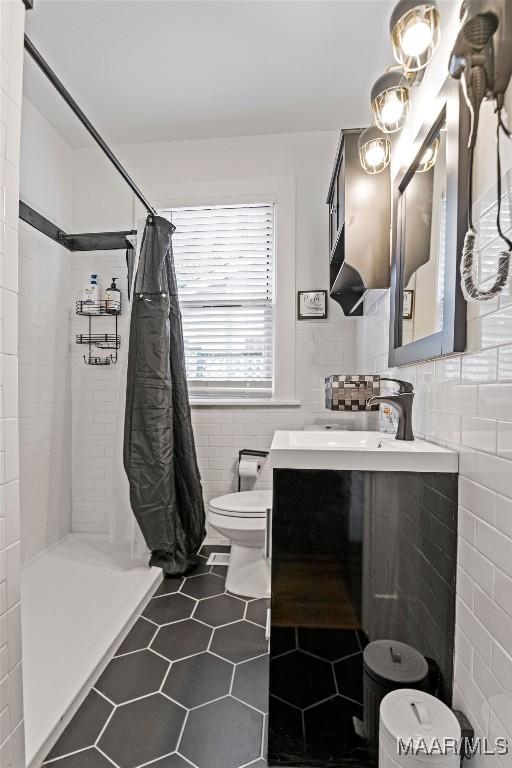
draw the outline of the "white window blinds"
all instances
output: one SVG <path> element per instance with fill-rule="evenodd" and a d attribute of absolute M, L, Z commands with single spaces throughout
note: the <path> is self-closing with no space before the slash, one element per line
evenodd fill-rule
<path fill-rule="evenodd" d="M 204 390 L 213 395 L 223 390 L 248 390 L 252 396 L 259 391 L 268 394 L 272 388 L 273 360 L 273 310 L 274 204 L 252 204 L 181 208 L 163 212 L 177 228 L 173 236 L 173 249 L 183 323 L 187 376 L 193 389 Z"/>

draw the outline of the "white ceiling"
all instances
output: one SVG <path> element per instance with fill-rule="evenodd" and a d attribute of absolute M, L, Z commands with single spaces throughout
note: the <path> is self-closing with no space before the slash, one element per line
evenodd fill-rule
<path fill-rule="evenodd" d="M 393 61 L 387 23 L 395 0 L 35 0 L 35 8 L 27 14 L 27 34 L 107 141 L 114 144 L 357 127 L 370 123 L 369 92 L 373 81 Z M 90 143 L 84 130 L 30 59 L 25 55 L 25 94 L 74 147 Z"/>

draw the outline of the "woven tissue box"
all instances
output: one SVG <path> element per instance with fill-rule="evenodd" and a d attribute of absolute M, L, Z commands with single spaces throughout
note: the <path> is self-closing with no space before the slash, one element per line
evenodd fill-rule
<path fill-rule="evenodd" d="M 380 377 L 371 375 L 331 375 L 325 379 L 325 404 L 327 409 L 338 411 L 379 411 L 379 403 L 368 407 L 366 403 L 369 398 L 380 393 Z"/>

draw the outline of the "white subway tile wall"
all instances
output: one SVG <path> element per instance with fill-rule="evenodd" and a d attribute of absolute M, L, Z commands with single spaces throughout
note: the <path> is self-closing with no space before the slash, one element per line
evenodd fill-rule
<path fill-rule="evenodd" d="M 18 347 L 17 343 L 18 307 L 18 236 L 19 156 L 23 55 L 24 7 L 18 0 L 1 0 L 0 5 L 0 703 L 0 768 L 25 768 L 24 745 L 21 648 L 20 593 L 20 537 L 18 431 Z"/>
<path fill-rule="evenodd" d="M 70 315 L 72 310 L 69 299 L 70 265 L 70 252 L 25 223 L 20 222 L 19 243 L 20 262 L 19 287 L 19 394 L 20 462 L 21 550 L 22 563 L 26 563 L 70 532 L 71 522 L 71 395 L 69 358 L 70 342 Z"/>
<path fill-rule="evenodd" d="M 460 451 L 459 535 L 454 706 L 464 711 L 473 723 L 478 736 L 507 737 L 512 747 L 512 348 L 512 316 L 509 290 L 498 299 L 468 307 L 469 353 L 397 369 L 393 372 L 415 384 L 414 426 L 417 435 Z M 366 302 L 366 315 L 358 329 L 359 368 L 369 373 L 382 373 L 387 370 L 389 296 L 387 291 L 376 295 Z M 496 247 L 492 242 L 494 256 L 484 259 L 483 270 L 492 276 L 496 269 Z M 488 230 L 490 221 L 495 223 L 496 209 L 495 204 L 484 212 L 484 229 Z M 509 756 L 493 757 L 494 765 L 511 766 Z M 512 195 L 510 181 L 503 209 L 510 210 Z M 485 758 L 475 757 L 472 762 L 483 766 Z M 509 216 L 505 222 L 509 233 L 511 229 Z"/>

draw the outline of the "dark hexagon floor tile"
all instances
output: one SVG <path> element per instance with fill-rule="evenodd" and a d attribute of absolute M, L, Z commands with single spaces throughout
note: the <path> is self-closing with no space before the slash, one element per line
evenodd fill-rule
<path fill-rule="evenodd" d="M 333 671 L 330 663 L 316 658 L 300 651 L 294 651 L 288 654 L 271 660 L 270 667 L 270 674 L 272 681 L 272 693 L 284 701 L 301 708 L 305 708 L 336 694 Z"/>
<path fill-rule="evenodd" d="M 54 763 L 42 763 L 48 767 L 59 768 L 112 768 L 112 764 L 97 748 L 93 747 L 63 758 Z"/>
<path fill-rule="evenodd" d="M 98 692 L 91 690 L 71 721 L 47 757 L 47 759 L 53 759 L 72 752 L 94 745 L 101 731 L 113 708 Z"/>
<path fill-rule="evenodd" d="M 123 642 L 117 650 L 116 655 L 127 653 L 147 648 L 157 629 L 154 625 L 143 618 L 141 616 L 135 623 Z"/>
<path fill-rule="evenodd" d="M 193 617 L 208 624 L 213 627 L 235 622 L 243 618 L 245 607 L 245 603 L 227 594 L 222 594 L 214 597 L 202 600 L 198 604 Z"/>
<path fill-rule="evenodd" d="M 264 713 L 268 712 L 269 680 L 269 657 L 266 655 L 240 664 L 236 667 L 232 694 L 246 703 L 254 707 Z"/>
<path fill-rule="evenodd" d="M 124 656 L 116 657 L 111 661 L 97 682 L 95 687 L 117 705 L 145 695 L 158 691 L 161 685 L 169 666 L 168 662 L 150 650 L 145 649 Z"/>
<path fill-rule="evenodd" d="M 339 693 L 358 702 L 362 702 L 363 696 L 363 654 L 359 653 L 354 656 L 345 659 L 335 663 L 334 668 Z"/>
<path fill-rule="evenodd" d="M 173 664 L 164 684 L 162 691 L 176 701 L 190 709 L 205 704 L 228 694 L 230 687 L 233 670 L 233 665 L 209 653 L 201 653 Z"/>
<path fill-rule="evenodd" d="M 270 607 L 270 600 L 266 599 L 251 600 L 247 605 L 247 610 L 245 618 L 264 627 L 266 626 L 267 611 Z"/>
<path fill-rule="evenodd" d="M 194 601 L 182 594 L 178 593 L 160 597 L 155 597 L 150 600 L 143 612 L 143 616 L 158 624 L 162 625 L 189 618 L 195 606 Z"/>
<path fill-rule="evenodd" d="M 178 592 L 184 581 L 184 577 L 165 577 L 160 584 L 153 596 L 158 596 L 170 594 Z"/>
<path fill-rule="evenodd" d="M 244 621 L 241 621 L 219 628 L 215 630 L 210 650 L 224 658 L 235 663 L 248 660 L 263 654 L 267 652 L 267 644 L 263 628 Z"/>
<path fill-rule="evenodd" d="M 282 745 L 282 749 L 286 755 L 287 750 L 287 746 L 294 745 L 294 743 L 303 741 L 304 735 L 302 713 L 300 710 L 275 698 L 274 696 L 270 696 L 269 701 L 269 743 L 274 749 L 276 745 Z"/>
<path fill-rule="evenodd" d="M 182 593 L 188 595 L 197 599 L 201 599 L 222 594 L 224 591 L 224 581 L 214 574 L 207 573 L 207 574 L 192 577 L 187 579 L 185 584 L 182 589 Z"/>
<path fill-rule="evenodd" d="M 247 768 L 267 768 L 268 765 L 266 760 L 260 759 L 255 762 L 250 764 Z"/>
<path fill-rule="evenodd" d="M 263 722 L 263 717 L 254 710 L 230 697 L 226 697 L 220 701 L 200 707 L 190 712 L 179 747 L 179 752 L 200 768 L 213 768 L 213 765 L 224 768 L 237 768 L 259 758 L 260 754 Z M 215 754 L 215 764 L 211 759 Z"/>
<path fill-rule="evenodd" d="M 98 747 L 121 768 L 132 768 L 176 751 L 177 744 L 186 715 L 185 710 L 161 694 L 155 694 L 118 707 L 113 715 L 99 741 Z"/>
<path fill-rule="evenodd" d="M 352 630 L 322 629 L 298 628 L 298 647 L 302 650 L 306 651 L 332 662 L 360 651 L 360 647 L 356 631 Z"/>
<path fill-rule="evenodd" d="M 304 718 L 306 741 L 327 744 L 334 742 L 341 745 L 348 740 L 355 742 L 360 741 L 354 732 L 353 717 L 362 718 L 362 707 L 337 696 L 304 711 Z"/>
<path fill-rule="evenodd" d="M 270 656 L 274 657 L 290 651 L 296 649 L 296 632 L 294 627 L 272 627 L 272 630 L 270 642 Z"/>
<path fill-rule="evenodd" d="M 211 628 L 193 619 L 186 619 L 186 620 L 165 626 L 160 628 L 151 644 L 151 648 L 172 661 L 178 660 L 207 650 L 212 633 Z"/>

